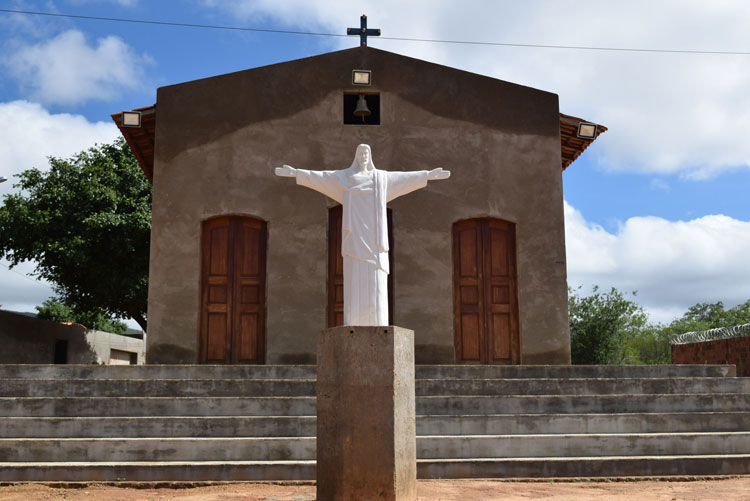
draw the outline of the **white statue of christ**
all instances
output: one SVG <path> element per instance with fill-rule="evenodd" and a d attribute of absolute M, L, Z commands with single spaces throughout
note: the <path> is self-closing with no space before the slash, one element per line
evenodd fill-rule
<path fill-rule="evenodd" d="M 277 176 L 296 177 L 297 184 L 308 187 L 326 195 L 343 206 L 342 235 L 342 251 L 344 267 L 344 325 L 373 326 L 388 326 L 388 304 L 387 277 L 389 271 L 386 204 L 396 198 L 426 186 L 429 180 L 440 180 L 449 178 L 451 172 L 438 168 L 427 171 L 394 172 L 376 169 L 372 161 L 370 145 L 360 144 L 357 148 L 354 160 L 348 169 L 317 171 L 294 168 L 288 165 L 274 169 Z"/>

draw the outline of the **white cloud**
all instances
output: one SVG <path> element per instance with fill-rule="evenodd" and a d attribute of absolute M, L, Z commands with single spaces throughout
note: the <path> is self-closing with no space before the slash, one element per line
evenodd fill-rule
<path fill-rule="evenodd" d="M 81 115 L 61 114 L 51 114 L 40 105 L 23 101 L 0 103 L 0 124 L 13 124 L 13 127 L 4 127 L 0 139 L 0 175 L 10 178 L 7 182 L 0 184 L 0 197 L 5 194 L 17 191 L 12 185 L 16 180 L 13 176 L 26 169 L 34 167 L 44 170 L 48 168 L 47 156 L 68 157 L 97 143 L 112 142 L 119 133 L 114 123 L 101 122 L 91 123 Z M 0 303 L 3 309 L 22 311 L 34 311 L 33 307 L 54 294 L 50 286 L 24 276 L 33 271 L 35 264 L 29 262 L 20 264 L 11 271 L 7 269 L 8 262 L 0 259 Z"/>
<path fill-rule="evenodd" d="M 699 302 L 724 301 L 729 307 L 750 299 L 750 268 L 747 257 L 750 253 L 750 221 L 742 221 L 722 215 L 711 215 L 688 221 L 671 222 L 658 217 L 632 217 L 622 224 L 616 233 L 609 233 L 600 226 L 587 222 L 582 214 L 565 202 L 565 210 L 568 280 L 571 286 L 584 285 L 582 293 L 587 294 L 594 284 L 606 289 L 613 286 L 624 292 L 638 291 L 637 302 L 647 308 L 653 320 L 666 322 L 685 312 L 688 307 Z"/>
<path fill-rule="evenodd" d="M 22 101 L 0 103 L 0 124 L 13 124 L 13 127 L 4 127 L 0 139 L 0 175 L 7 177 L 9 181 L 0 185 L 0 196 L 13 190 L 12 185 L 15 180 L 12 176 L 32 167 L 46 170 L 48 166 L 47 156 L 68 157 L 80 151 L 87 149 L 97 143 L 111 142 L 120 134 L 113 122 L 89 122 L 83 115 L 65 114 L 51 114 L 39 104 Z"/>
<path fill-rule="evenodd" d="M 33 100 L 49 104 L 79 104 L 91 99 L 103 100 L 116 98 L 121 92 L 144 89 L 146 85 L 144 68 L 153 62 L 149 55 L 137 53 L 116 35 L 98 39 L 95 46 L 89 45 L 83 33 L 77 30 L 68 30 L 50 39 L 31 45 L 22 45 L 1 60 L 10 75 L 16 79 Z"/>
<path fill-rule="evenodd" d="M 659 54 L 518 48 L 416 43 L 372 38 L 369 45 L 559 93 L 562 111 L 602 123 L 610 128 L 589 154 L 599 154 L 603 168 L 662 173 L 680 172 L 683 176 L 700 179 L 728 169 L 750 166 L 750 91 L 750 56 Z M 745 51 L 750 47 L 750 6 L 745 0 L 682 0 L 611 2 L 583 0 L 574 3 L 549 0 L 530 2 L 443 1 L 409 2 L 386 0 L 310 2 L 306 0 L 240 0 L 234 1 L 204 0 L 204 4 L 249 24 L 270 20 L 281 26 L 340 33 L 347 27 L 357 26 L 360 14 L 367 13 L 370 26 L 383 29 L 383 36 L 563 45 Z M 338 38 L 325 42 L 337 47 L 355 47 L 354 40 Z"/>
<path fill-rule="evenodd" d="M 4 310 L 27 312 L 35 312 L 34 307 L 41 304 L 45 300 L 55 295 L 49 283 L 33 278 L 27 274 L 33 272 L 35 264 L 27 262 L 19 264 L 11 270 L 8 269 L 9 263 L 5 260 L 0 260 L 0 308 Z"/>

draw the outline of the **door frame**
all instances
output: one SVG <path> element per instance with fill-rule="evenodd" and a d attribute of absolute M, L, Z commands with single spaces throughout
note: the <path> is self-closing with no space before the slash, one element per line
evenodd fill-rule
<path fill-rule="evenodd" d="M 521 350 L 522 330 L 519 305 L 520 287 L 518 279 L 518 247 L 516 235 L 516 223 L 504 219 L 489 217 L 479 217 L 459 220 L 454 222 L 451 227 L 452 249 L 452 281 L 455 364 L 516 365 L 521 364 Z M 515 322 L 515 329 L 511 329 L 510 348 L 510 359 L 492 361 L 490 352 L 493 348 L 489 339 L 489 309 L 487 301 L 490 293 L 490 281 L 485 276 L 485 272 L 489 267 L 490 256 L 486 249 L 490 242 L 489 226 L 490 222 L 498 222 L 508 227 L 512 240 L 512 245 L 508 247 L 513 253 L 511 263 L 512 269 L 510 273 L 514 286 L 511 291 L 511 323 Z M 478 306 L 480 333 L 479 345 L 480 355 L 478 361 L 468 360 L 461 360 L 462 350 L 461 310 L 458 260 L 460 256 L 458 233 L 461 223 L 476 223 L 480 234 L 478 243 L 481 249 L 476 250 L 479 254 L 478 285 L 481 296 Z"/>
<path fill-rule="evenodd" d="M 258 358 L 253 364 L 265 364 L 266 355 L 265 350 L 266 346 L 267 292 L 267 261 L 268 227 L 267 223 L 264 219 L 248 214 L 222 214 L 203 219 L 200 224 L 199 302 L 198 335 L 198 364 L 207 364 L 207 330 L 203 328 L 207 312 L 208 288 L 204 282 L 205 269 L 207 256 L 205 254 L 207 233 L 204 229 L 208 223 L 220 219 L 227 219 L 229 223 L 228 247 L 231 258 L 227 264 L 231 285 L 228 292 L 229 296 L 234 300 L 236 286 L 234 272 L 236 249 L 234 244 L 235 234 L 233 230 L 233 220 L 237 225 L 243 220 L 251 220 L 260 224 L 261 228 L 259 245 L 260 249 L 260 274 L 262 282 L 259 286 L 259 292 L 262 296 L 262 306 L 259 312 L 260 318 L 260 324 L 257 348 Z M 228 342 L 225 348 L 228 360 L 222 363 L 228 364 L 244 364 L 252 362 L 238 362 L 238 353 L 232 350 L 235 340 L 234 318 L 236 313 L 233 308 L 228 314 L 229 329 L 228 336 Z M 212 361 L 210 363 L 221 363 Z"/>

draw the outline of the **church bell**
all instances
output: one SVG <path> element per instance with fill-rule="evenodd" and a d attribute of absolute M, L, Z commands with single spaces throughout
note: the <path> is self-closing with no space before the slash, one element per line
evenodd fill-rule
<path fill-rule="evenodd" d="M 365 118 L 372 114 L 368 107 L 365 98 L 363 94 L 360 94 L 357 102 L 356 107 L 353 113 L 355 117 L 361 117 L 363 123 L 365 122 Z"/>

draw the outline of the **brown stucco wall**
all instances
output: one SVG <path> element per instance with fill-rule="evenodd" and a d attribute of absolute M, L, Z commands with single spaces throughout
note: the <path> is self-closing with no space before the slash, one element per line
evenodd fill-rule
<path fill-rule="evenodd" d="M 316 333 L 326 324 L 327 208 L 334 203 L 322 195 L 296 185 L 293 179 L 275 177 L 272 168 L 285 164 L 312 169 L 340 169 L 350 166 L 357 143 L 371 144 L 375 167 L 388 170 L 418 170 L 441 166 L 453 172 L 450 180 L 430 183 L 427 188 L 393 201 L 395 324 L 415 331 L 417 363 L 453 363 L 454 349 L 451 256 L 451 226 L 457 220 L 478 217 L 494 217 L 516 222 L 522 363 L 570 363 L 558 102 L 557 95 L 369 48 L 358 48 L 163 88 L 158 91 L 149 303 L 148 363 L 193 363 L 197 362 L 200 272 L 200 224 L 203 219 L 224 214 L 247 214 L 268 222 L 266 363 L 314 362 Z M 342 124 L 342 93 L 353 90 L 350 71 L 356 68 L 373 70 L 373 91 L 381 94 L 381 126 L 355 126 Z"/>

